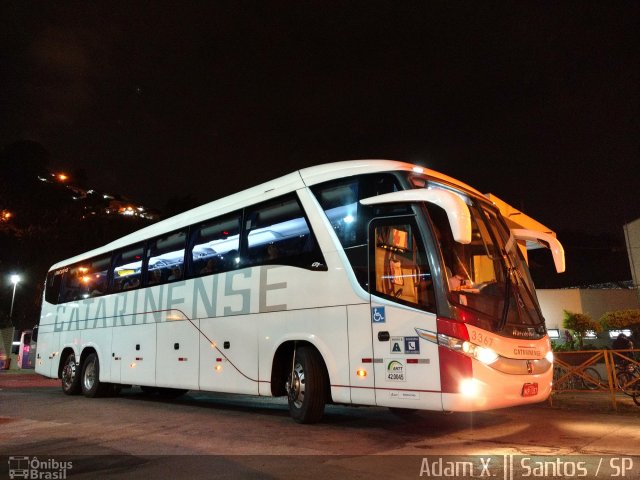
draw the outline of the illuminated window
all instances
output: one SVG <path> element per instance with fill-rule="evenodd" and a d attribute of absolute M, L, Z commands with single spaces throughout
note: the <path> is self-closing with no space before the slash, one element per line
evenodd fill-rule
<path fill-rule="evenodd" d="M 191 251 L 192 265 L 192 276 L 207 275 L 237 269 L 239 264 L 240 232 L 241 213 L 234 213 L 207 222 L 195 229 L 192 242 L 193 246 Z"/>
<path fill-rule="evenodd" d="M 147 266 L 147 285 L 150 286 L 182 279 L 184 275 L 184 257 L 186 238 L 186 231 L 179 231 L 148 242 L 147 254 L 149 258 Z"/>
<path fill-rule="evenodd" d="M 247 237 L 247 258 L 242 261 L 243 266 L 268 264 L 277 265 L 290 265 L 304 268 L 327 269 L 324 260 L 298 201 L 295 195 L 291 194 L 262 204 L 247 210 L 245 214 Z"/>
<path fill-rule="evenodd" d="M 112 291 L 116 292 L 138 288 L 140 286 L 142 265 L 144 252 L 144 244 L 140 244 L 124 249 L 117 254 L 114 264 L 113 283 Z"/>
<path fill-rule="evenodd" d="M 108 272 L 111 261 L 110 255 L 103 256 L 87 260 L 78 264 L 50 273 L 47 282 L 48 298 L 54 303 L 56 289 L 60 288 L 59 301 L 64 302 L 76 301 L 92 297 L 104 295 L 107 291 Z M 61 287 L 56 286 L 61 284 Z"/>
<path fill-rule="evenodd" d="M 397 302 L 419 307 L 429 311 L 435 311 L 435 296 L 431 276 L 431 272 L 427 259 L 426 252 L 414 224 L 406 221 L 379 221 L 373 228 L 372 237 L 376 240 L 372 247 L 372 254 L 371 263 L 374 277 L 371 281 L 372 289 L 379 295 Z"/>
<path fill-rule="evenodd" d="M 629 337 L 632 333 L 630 329 L 624 329 L 622 330 L 610 330 L 609 333 L 609 337 L 613 339 L 617 338 L 621 333 L 624 334 Z"/>

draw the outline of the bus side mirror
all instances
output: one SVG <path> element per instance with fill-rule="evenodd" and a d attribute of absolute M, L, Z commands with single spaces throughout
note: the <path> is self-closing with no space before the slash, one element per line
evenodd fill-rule
<path fill-rule="evenodd" d="M 512 229 L 511 231 L 516 240 L 531 242 L 538 244 L 550 249 L 552 254 L 557 273 L 561 273 L 565 271 L 565 259 L 564 250 L 560 242 L 553 235 L 546 233 L 532 230 L 522 229 Z M 531 249 L 528 244 L 526 249 Z"/>
<path fill-rule="evenodd" d="M 445 210 L 450 225 L 454 240 L 459 243 L 463 244 L 467 244 L 471 243 L 471 219 L 469 209 L 462 197 L 448 190 L 433 188 L 427 189 L 415 189 L 399 191 L 380 195 L 360 200 L 360 203 L 364 205 L 373 205 L 391 203 L 404 203 L 427 202 L 432 203 L 439 206 Z"/>

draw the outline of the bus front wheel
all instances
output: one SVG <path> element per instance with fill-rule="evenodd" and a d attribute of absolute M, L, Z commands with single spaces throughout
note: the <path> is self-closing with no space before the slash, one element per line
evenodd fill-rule
<path fill-rule="evenodd" d="M 95 353 L 91 353 L 83 363 L 81 381 L 82 393 L 87 397 L 92 398 L 104 394 L 109 385 L 104 383 L 100 382 L 99 377 L 100 367 L 98 358 Z"/>
<path fill-rule="evenodd" d="M 323 415 L 327 393 L 328 383 L 324 370 L 324 366 L 321 356 L 315 349 L 308 347 L 300 347 L 295 354 L 294 366 L 286 385 L 290 415 L 297 423 L 314 423 L 319 421 Z"/>
<path fill-rule="evenodd" d="M 78 395 L 81 391 L 79 366 L 76 360 L 76 357 L 74 353 L 69 353 L 66 358 L 61 374 L 61 383 L 63 392 L 68 395 Z"/>

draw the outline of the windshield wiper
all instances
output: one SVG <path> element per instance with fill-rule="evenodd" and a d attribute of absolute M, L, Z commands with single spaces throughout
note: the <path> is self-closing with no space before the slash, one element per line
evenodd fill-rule
<path fill-rule="evenodd" d="M 505 303 L 504 305 L 502 317 L 498 325 L 497 331 L 502 331 L 507 323 L 511 300 L 512 281 L 511 270 L 514 267 L 508 267 L 506 264 L 504 268 L 505 270 L 506 282 L 504 299 Z"/>

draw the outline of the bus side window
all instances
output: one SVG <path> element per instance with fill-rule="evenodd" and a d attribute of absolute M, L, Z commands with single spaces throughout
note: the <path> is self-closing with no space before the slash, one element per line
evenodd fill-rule
<path fill-rule="evenodd" d="M 147 255 L 149 258 L 147 265 L 147 285 L 151 286 L 159 284 L 182 279 L 184 270 L 185 247 L 186 241 L 186 231 L 182 230 L 156 239 L 149 242 L 147 248 Z"/>
<path fill-rule="evenodd" d="M 111 255 L 106 255 L 90 260 L 88 263 L 87 270 L 84 274 L 82 282 L 85 290 L 83 294 L 84 299 L 86 294 L 90 297 L 94 297 L 103 295 L 107 293 L 108 285 L 108 274 L 111 262 Z"/>
<path fill-rule="evenodd" d="M 126 248 L 117 253 L 115 259 L 113 266 L 113 282 L 110 291 L 115 293 L 139 287 L 140 283 L 140 277 L 142 269 L 142 264 L 144 256 L 144 243 Z"/>
<path fill-rule="evenodd" d="M 47 276 L 45 290 L 45 301 L 52 304 L 58 304 L 59 302 L 60 293 L 62 282 L 63 277 L 63 273 L 59 271 L 55 272 L 50 272 Z"/>
<path fill-rule="evenodd" d="M 247 210 L 246 217 L 247 245 L 247 258 L 243 260 L 243 266 L 270 264 L 289 265 L 304 268 L 310 268 L 314 265 L 325 266 L 324 259 L 302 209 L 294 193 L 264 203 Z"/>
<path fill-rule="evenodd" d="M 191 277 L 195 277 L 223 272 L 238 268 L 238 253 L 240 246 L 240 226 L 241 216 L 239 212 L 228 215 L 205 222 L 192 230 L 190 254 L 191 258 Z"/>

